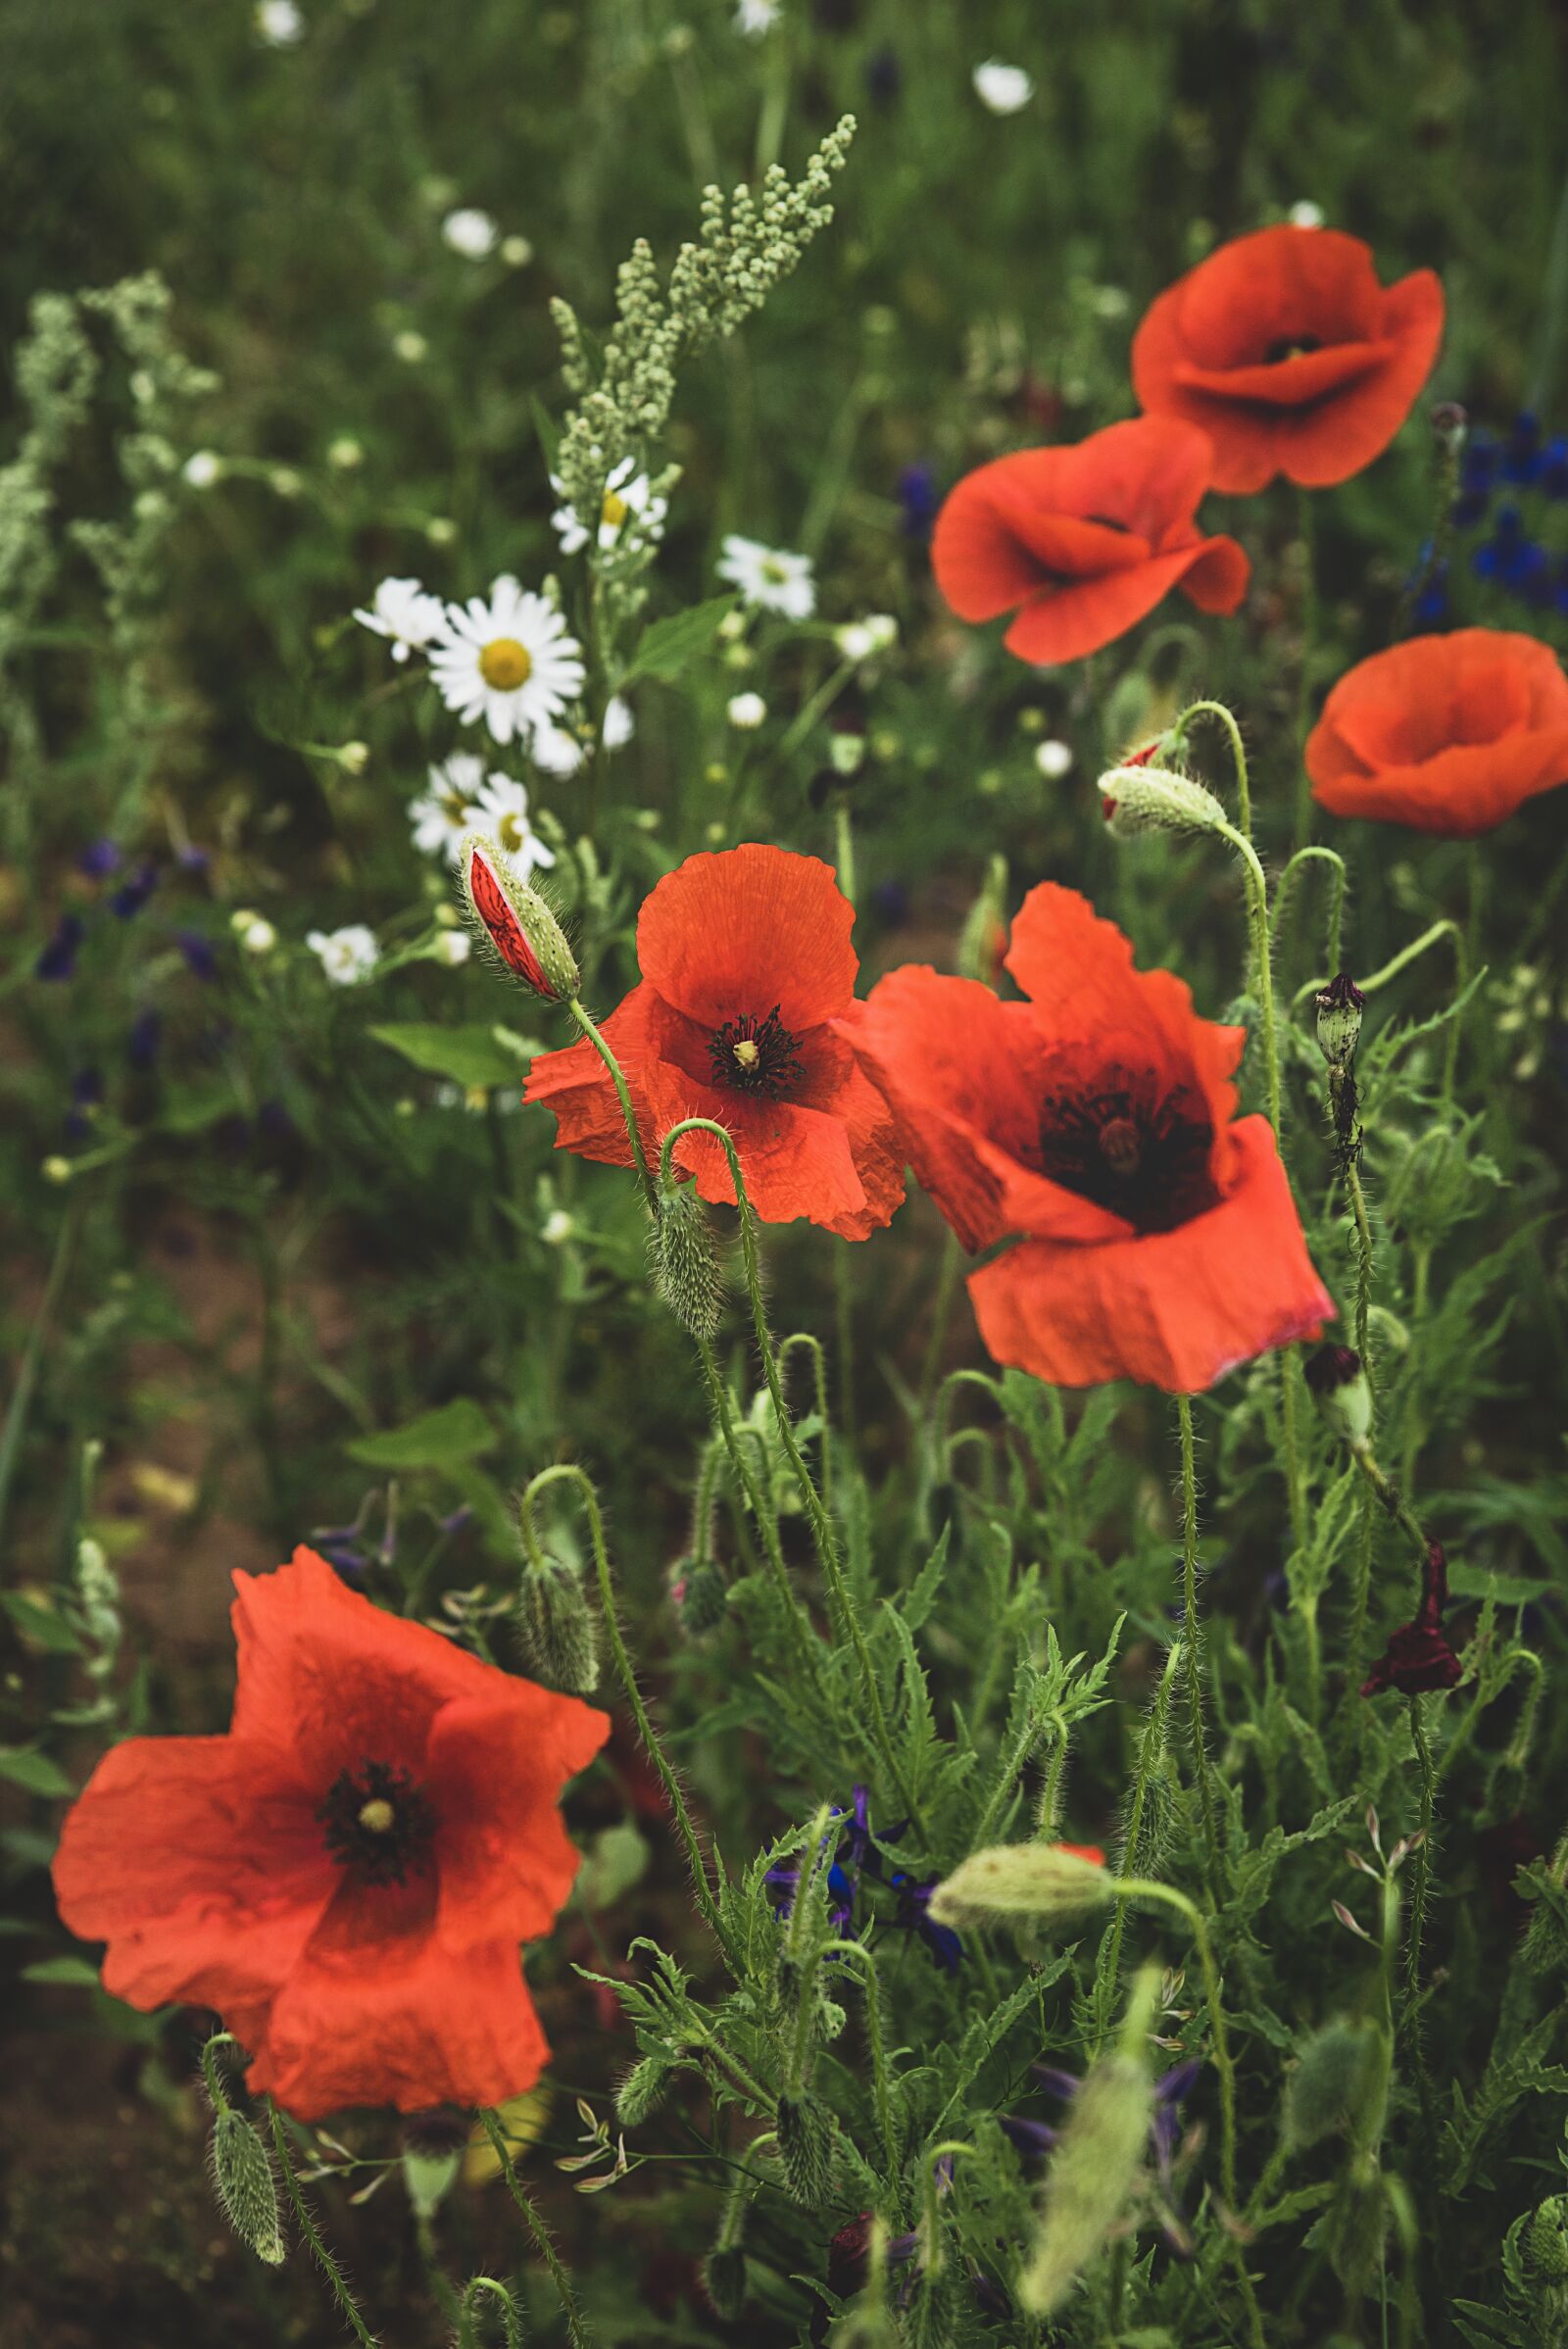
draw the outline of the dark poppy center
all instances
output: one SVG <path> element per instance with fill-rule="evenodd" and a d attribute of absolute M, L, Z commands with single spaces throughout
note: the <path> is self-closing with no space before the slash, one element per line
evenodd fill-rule
<path fill-rule="evenodd" d="M 1102 1089 L 1065 1089 L 1048 1094 L 1042 1105 L 1040 1131 L 1042 1170 L 1053 1181 L 1123 1217 L 1141 1232 L 1168 1231 L 1218 1202 L 1208 1166 L 1213 1128 L 1201 1099 L 1186 1087 L 1168 1093 L 1154 1081 L 1112 1070 Z"/>
<path fill-rule="evenodd" d="M 709 1046 L 713 1083 L 728 1089 L 777 1100 L 806 1074 L 797 1038 L 782 1025 L 777 1004 L 762 1019 L 747 1012 L 728 1021 L 711 1035 Z"/>
<path fill-rule="evenodd" d="M 361 1881 L 371 1884 L 402 1884 L 410 1872 L 426 1866 L 436 1824 L 433 1810 L 407 1771 L 382 1761 L 366 1761 L 358 1771 L 343 1770 L 316 1809 L 329 1853 Z"/>
<path fill-rule="evenodd" d="M 1280 364 L 1293 359 L 1312 354 L 1323 347 L 1318 338 L 1303 334 L 1281 336 L 1268 345 L 1263 353 L 1264 364 Z"/>

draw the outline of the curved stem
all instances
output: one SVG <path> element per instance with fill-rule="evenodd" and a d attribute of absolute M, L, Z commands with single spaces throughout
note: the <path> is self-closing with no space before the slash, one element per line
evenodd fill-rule
<path fill-rule="evenodd" d="M 596 1024 L 574 997 L 567 1005 L 571 1015 L 606 1066 L 616 1092 L 633 1155 L 633 1161 L 651 1212 L 658 1213 L 657 1195 L 648 1164 L 628 1088 L 618 1060 Z"/>
<path fill-rule="evenodd" d="M 1340 968 L 1343 916 L 1348 885 L 1348 868 L 1337 852 L 1321 846 L 1309 846 L 1296 852 L 1285 866 L 1276 885 L 1271 933 L 1274 943 L 1278 943 L 1291 897 L 1293 879 L 1308 862 L 1322 862 L 1330 867 L 1333 875 L 1324 957 L 1334 972 Z"/>
<path fill-rule="evenodd" d="M 1200 716 L 1208 716 L 1217 722 L 1228 735 L 1236 778 L 1240 829 L 1250 840 L 1251 832 L 1251 806 L 1248 765 L 1241 730 L 1233 713 L 1223 704 L 1209 700 L 1200 700 L 1191 705 L 1180 713 L 1173 731 L 1179 740 L 1183 737 L 1190 721 Z"/>

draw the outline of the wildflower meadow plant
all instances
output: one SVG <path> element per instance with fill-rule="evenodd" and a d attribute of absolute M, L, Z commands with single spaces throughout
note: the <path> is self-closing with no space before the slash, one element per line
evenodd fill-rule
<path fill-rule="evenodd" d="M 386 4 L 194 11 L 176 58 L 138 0 L 77 58 L 70 11 L 31 13 L 7 74 L 13 400 L 0 474 L 0 827 L 11 1376 L 0 1420 L 0 1942 L 11 1970 L 1 2143 L 7 2342 L 697 2343 L 906 2349 L 1530 2349 L 1568 2338 L 1568 1595 L 1562 1103 L 1567 1077 L 1566 244 L 1546 0 L 1484 29 L 1459 8 L 1236 29 L 752 0 L 688 11 L 473 6 L 459 38 Z"/>

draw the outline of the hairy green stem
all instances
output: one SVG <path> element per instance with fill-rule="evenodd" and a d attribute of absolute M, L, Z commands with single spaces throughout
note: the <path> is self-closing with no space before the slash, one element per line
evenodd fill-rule
<path fill-rule="evenodd" d="M 281 2114 L 271 2099 L 267 2100 L 273 2144 L 286 2188 L 302 2235 L 325 2275 L 346 2323 L 363 2349 L 377 2349 L 377 2345 L 367 2325 L 348 2283 L 319 2233 L 305 2201 L 293 2166 L 292 2155 Z"/>
<path fill-rule="evenodd" d="M 546 2227 L 519 2180 L 496 2112 L 482 2107 L 478 2116 L 495 2152 L 510 2192 L 548 2270 L 564 2311 L 572 2349 L 593 2349 L 592 2337 L 583 2321 L 571 2284 Z"/>
<path fill-rule="evenodd" d="M 1183 1511 L 1183 1636 L 1180 1643 L 1185 1659 L 1190 1730 L 1194 1768 L 1200 1798 L 1211 1898 L 1216 1896 L 1222 1880 L 1210 1766 L 1204 1736 L 1201 1680 L 1202 1670 L 1198 1596 L 1198 1524 L 1194 1439 L 1190 1396 L 1179 1395 L 1176 1399 L 1180 1435 Z"/>

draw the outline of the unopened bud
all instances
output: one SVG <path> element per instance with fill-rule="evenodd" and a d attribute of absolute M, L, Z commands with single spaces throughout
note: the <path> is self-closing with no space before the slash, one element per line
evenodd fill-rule
<path fill-rule="evenodd" d="M 834 2166 L 833 2124 L 829 2112 L 808 2089 L 799 2097 L 781 2096 L 777 2108 L 777 2139 L 788 2190 L 797 2202 L 814 2208 L 826 2200 L 831 2189 Z"/>
<path fill-rule="evenodd" d="M 723 1302 L 723 1278 L 711 1228 L 694 1180 L 660 1186 L 658 1209 L 649 1242 L 655 1284 L 661 1297 L 688 1331 L 700 1340 L 710 1339 L 718 1327 Z"/>
<path fill-rule="evenodd" d="M 552 1002 L 570 1002 L 579 991 L 580 973 L 566 939 L 549 905 L 518 873 L 509 857 L 491 839 L 472 835 L 464 843 L 461 863 L 466 899 L 480 935 L 487 938 L 506 966 L 538 996 Z"/>
<path fill-rule="evenodd" d="M 1147 2040 L 1157 1996 L 1158 1971 L 1149 1966 L 1135 1980 L 1124 2026 L 1114 2050 L 1096 2063 L 1073 2097 L 1042 2189 L 1040 2235 L 1031 2261 L 1019 2278 L 1018 2297 L 1032 2315 L 1049 2317 L 1066 2301 L 1081 2271 L 1102 2246 L 1120 2221 L 1141 2180 L 1154 2102 Z"/>
<path fill-rule="evenodd" d="M 1126 764 L 1111 769 L 1099 779 L 1103 814 L 1113 835 L 1123 839 L 1155 830 L 1188 835 L 1228 829 L 1228 818 L 1223 804 L 1200 783 L 1168 769 L 1144 764 Z"/>
<path fill-rule="evenodd" d="M 1372 1395 L 1360 1355 L 1354 1348 L 1343 1346 L 1320 1346 L 1307 1360 L 1304 1372 L 1307 1386 L 1327 1426 L 1354 1450 L 1365 1449 L 1372 1430 Z"/>
<path fill-rule="evenodd" d="M 1306 2039 L 1288 2080 L 1282 2118 L 1282 2133 L 1286 2146 L 1294 2151 L 1308 2147 L 1330 2135 L 1348 2133 L 1367 2117 L 1368 2099 L 1377 2092 L 1381 2076 L 1376 2030 L 1358 2019 L 1337 2016 Z"/>
<path fill-rule="evenodd" d="M 211 2145 L 211 2167 L 217 2197 L 235 2234 L 266 2264 L 280 2265 L 286 2253 L 280 2230 L 276 2185 L 270 2161 L 259 2133 L 248 2120 L 224 2104 L 218 2109 Z"/>
<path fill-rule="evenodd" d="M 1104 1871 L 1103 1854 L 1096 1848 L 1056 1843 L 1034 1843 L 988 1848 L 973 1854 L 933 1890 L 928 1911 L 933 1922 L 957 1929 L 1012 1922 L 1050 1926 L 1074 1920 L 1113 1898 L 1113 1890 Z"/>
<path fill-rule="evenodd" d="M 702 1639 L 722 1621 L 727 1608 L 727 1590 L 722 1576 L 710 1560 L 695 1564 L 683 1558 L 671 1572 L 670 1594 L 676 1609 L 681 1632 L 689 1639 Z"/>
<path fill-rule="evenodd" d="M 597 1626 L 575 1570 L 548 1556 L 537 1566 L 531 1560 L 524 1570 L 515 1615 L 518 1637 L 531 1673 L 541 1684 L 567 1693 L 586 1695 L 596 1688 L 599 1676 Z"/>
<path fill-rule="evenodd" d="M 1568 2196 L 1552 2196 L 1539 2206 L 1526 2225 L 1521 2245 L 1522 2262 L 1527 2274 L 1548 2282 L 1568 2282 Z"/>
<path fill-rule="evenodd" d="M 615 2110 L 618 2123 L 625 2129 L 636 2128 L 654 2112 L 662 2101 L 673 2067 L 662 2057 L 648 2056 L 635 2065 L 624 2078 L 615 2093 Z"/>
<path fill-rule="evenodd" d="M 1317 1039 L 1325 1061 L 1332 1067 L 1344 1067 L 1353 1055 L 1360 1034 L 1364 996 L 1346 972 L 1341 972 L 1316 994 Z"/>
<path fill-rule="evenodd" d="M 733 2322 L 741 2313 L 746 2299 L 746 2260 L 743 2246 L 738 2243 L 714 2245 L 703 2265 L 703 2279 L 707 2294 L 715 2314 L 724 2322 Z"/>

